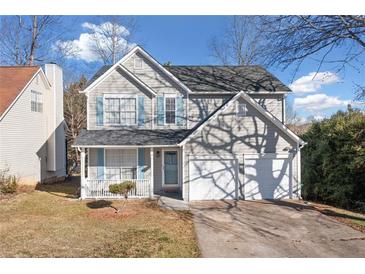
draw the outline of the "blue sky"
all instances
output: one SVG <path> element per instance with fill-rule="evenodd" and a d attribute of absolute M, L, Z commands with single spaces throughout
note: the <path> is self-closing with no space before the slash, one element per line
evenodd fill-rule
<path fill-rule="evenodd" d="M 209 42 L 213 36 L 221 36 L 230 20 L 230 16 L 137 16 L 138 32 L 134 35 L 133 42 L 141 45 L 156 59 L 161 63 L 169 61 L 175 65 L 197 65 L 218 64 L 211 55 L 209 47 Z M 309 116 L 322 117 L 327 117 L 339 109 L 346 109 L 346 105 L 354 99 L 354 92 L 356 84 L 365 85 L 364 68 L 362 64 L 365 60 L 363 56 L 356 65 L 362 73 L 350 67 L 338 73 L 332 65 L 323 65 L 317 73 L 318 63 L 312 60 L 305 61 L 294 76 L 294 67 L 290 67 L 284 71 L 276 67 L 267 68 L 282 81 L 296 91 L 288 97 L 288 101 L 292 103 L 298 115 L 304 119 Z M 80 39 L 80 35 L 90 31 L 81 25 L 86 22 L 97 25 L 103 22 L 101 18 L 96 16 L 65 17 L 65 21 L 72 22 L 73 26 L 72 31 L 68 32 L 64 40 L 75 40 Z M 72 65 L 77 67 L 89 77 L 101 66 L 100 62 L 89 62 L 82 60 L 72 60 Z M 333 57 L 340 57 L 345 50 L 338 50 L 333 53 Z"/>

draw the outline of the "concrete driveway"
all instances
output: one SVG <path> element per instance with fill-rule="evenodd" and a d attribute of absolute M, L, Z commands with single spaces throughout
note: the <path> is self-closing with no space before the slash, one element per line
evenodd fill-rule
<path fill-rule="evenodd" d="M 239 201 L 235 202 L 215 201 L 196 202 L 189 204 L 194 215 L 194 221 L 199 244 L 203 257 L 365 257 L 365 234 L 355 230 L 322 214 L 303 204 L 298 204 L 288 201 L 279 201 L 275 202 L 265 201 Z"/>

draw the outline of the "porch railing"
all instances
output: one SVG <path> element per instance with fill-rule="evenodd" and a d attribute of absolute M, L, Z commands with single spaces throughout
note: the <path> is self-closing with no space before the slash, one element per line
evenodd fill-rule
<path fill-rule="evenodd" d="M 85 179 L 84 188 L 84 192 L 85 198 L 107 198 L 113 199 L 125 198 L 121 195 L 115 194 L 109 192 L 109 185 L 123 182 L 123 180 L 103 180 Z M 150 179 L 129 179 L 126 181 L 131 181 L 136 183 L 136 188 L 132 190 L 128 193 L 128 197 L 135 198 L 146 198 L 150 196 L 151 184 Z"/>

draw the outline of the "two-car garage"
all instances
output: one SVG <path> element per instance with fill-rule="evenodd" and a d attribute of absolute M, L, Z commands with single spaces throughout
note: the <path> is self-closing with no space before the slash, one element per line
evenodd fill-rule
<path fill-rule="evenodd" d="M 196 156 L 189 158 L 189 200 L 208 200 L 231 199 L 244 199 L 248 200 L 292 198 L 293 189 L 292 182 L 292 158 L 290 153 L 282 154 L 267 153 L 265 154 L 251 154 L 230 156 L 226 157 L 214 156 Z"/>

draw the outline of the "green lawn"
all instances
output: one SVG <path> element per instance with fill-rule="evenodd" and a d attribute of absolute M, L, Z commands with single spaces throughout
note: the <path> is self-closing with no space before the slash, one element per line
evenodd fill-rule
<path fill-rule="evenodd" d="M 116 213 L 111 206 L 121 207 L 122 201 L 113 202 L 103 201 L 80 201 L 75 198 L 76 185 L 72 183 L 62 183 L 62 184 L 42 186 L 33 192 L 23 193 L 0 201 L 0 257 L 198 257 L 200 254 L 197 246 L 193 224 L 190 213 L 186 212 L 176 212 L 164 210 L 158 207 L 155 201 L 129 200 L 123 213 Z"/>

